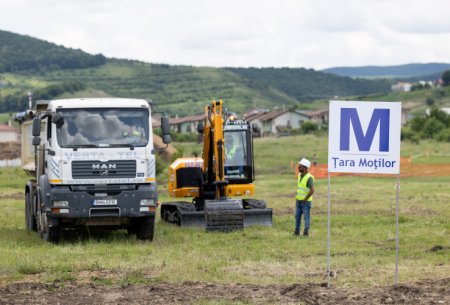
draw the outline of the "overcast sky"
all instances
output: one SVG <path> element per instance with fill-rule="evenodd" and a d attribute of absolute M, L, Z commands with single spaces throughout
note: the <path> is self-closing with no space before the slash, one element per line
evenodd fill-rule
<path fill-rule="evenodd" d="M 443 62 L 450 63 L 450 0 L 444 0 L 264 0 L 103 0 L 0 0 L 0 29 L 34 37 L 68 47 L 81 49 L 92 54 L 101 53 L 108 57 L 135 59 L 147 62 L 201 66 L 278 67 L 301 67 L 319 69 L 338 66 L 393 65 L 412 63 Z"/>

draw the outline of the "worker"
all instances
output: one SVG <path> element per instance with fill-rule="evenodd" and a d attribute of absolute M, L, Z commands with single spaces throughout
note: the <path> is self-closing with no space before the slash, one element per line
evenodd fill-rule
<path fill-rule="evenodd" d="M 235 143 L 235 138 L 231 135 L 226 135 L 225 142 L 225 149 L 226 163 L 230 165 L 237 165 L 242 162 L 239 160 L 243 158 L 241 149 L 239 149 L 237 143 Z"/>
<path fill-rule="evenodd" d="M 300 235 L 301 216 L 304 215 L 304 220 L 305 222 L 303 234 L 305 237 L 309 236 L 310 224 L 310 209 L 311 209 L 314 190 L 314 178 L 308 171 L 311 164 L 309 160 L 302 158 L 298 163 L 299 168 L 298 181 L 296 200 L 295 227 L 294 235 Z"/>
<path fill-rule="evenodd" d="M 142 127 L 138 127 L 133 125 L 134 126 L 128 127 L 128 130 L 126 130 L 122 133 L 123 137 L 127 137 L 137 139 L 142 139 L 144 134 L 143 128 Z"/>
<path fill-rule="evenodd" d="M 238 144 L 233 135 L 227 134 L 225 137 L 225 175 L 234 175 L 241 176 L 244 174 L 244 170 L 243 166 L 245 161 L 244 160 L 244 155 L 242 149 Z"/>

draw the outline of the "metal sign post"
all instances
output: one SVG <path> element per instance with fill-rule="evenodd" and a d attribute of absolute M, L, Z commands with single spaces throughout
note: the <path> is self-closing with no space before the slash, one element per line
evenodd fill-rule
<path fill-rule="evenodd" d="M 398 283 L 398 271 L 399 251 L 399 200 L 400 180 L 400 174 L 397 175 L 396 192 L 396 249 L 395 268 L 395 285 L 399 284 Z"/>
<path fill-rule="evenodd" d="M 396 199 L 396 247 L 395 270 L 395 284 L 398 283 L 399 235 L 399 205 L 400 171 L 400 142 L 401 120 L 401 102 L 372 102 L 350 101 L 330 101 L 329 108 L 328 174 L 328 200 L 327 265 L 327 287 L 331 288 L 331 269 L 330 265 L 331 249 L 330 241 L 331 235 L 330 220 L 331 216 L 330 181 L 330 172 L 356 173 L 397 174 Z"/>
<path fill-rule="evenodd" d="M 330 288 L 331 286 L 330 278 L 331 268 L 330 266 L 331 262 L 330 258 L 331 254 L 330 231 L 330 219 L 331 211 L 330 213 L 331 208 L 331 204 L 330 195 L 331 191 L 330 190 L 330 172 L 328 172 L 328 212 L 327 231 L 327 288 Z"/>

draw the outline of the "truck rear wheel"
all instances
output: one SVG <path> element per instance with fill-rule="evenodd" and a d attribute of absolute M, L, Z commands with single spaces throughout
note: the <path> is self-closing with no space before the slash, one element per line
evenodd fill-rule
<path fill-rule="evenodd" d="M 37 231 L 37 227 L 36 220 L 34 213 L 33 204 L 33 196 L 31 192 L 27 192 L 25 196 L 25 218 L 26 226 L 27 230 L 33 231 Z"/>
<path fill-rule="evenodd" d="M 154 216 L 150 216 L 148 217 L 142 217 L 137 220 L 136 225 L 136 235 L 137 239 L 142 240 L 148 240 L 152 241 L 154 236 L 154 230 L 155 218 Z"/>

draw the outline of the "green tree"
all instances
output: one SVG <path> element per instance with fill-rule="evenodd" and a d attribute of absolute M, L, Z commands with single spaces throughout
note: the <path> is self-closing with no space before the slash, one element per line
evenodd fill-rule
<path fill-rule="evenodd" d="M 314 123 L 309 121 L 306 121 L 302 123 L 300 128 L 301 132 L 301 133 L 306 134 L 314 132 L 318 130 L 318 125 Z"/>
<path fill-rule="evenodd" d="M 438 141 L 446 142 L 450 142 L 450 127 L 447 128 L 442 130 L 435 136 L 435 139 Z"/>
<path fill-rule="evenodd" d="M 426 138 L 432 138 L 436 135 L 440 133 L 445 127 L 444 123 L 435 118 L 429 118 L 426 122 L 423 128 L 423 133 Z"/>
<path fill-rule="evenodd" d="M 430 112 L 429 118 L 434 118 L 436 119 L 442 123 L 447 127 L 449 127 L 450 123 L 450 117 L 446 112 L 441 110 L 436 107 L 434 107 Z"/>
<path fill-rule="evenodd" d="M 444 72 L 442 76 L 442 79 L 444 83 L 444 86 L 446 86 L 450 85 L 450 70 L 448 70 Z"/>
<path fill-rule="evenodd" d="M 417 133 L 421 132 L 423 127 L 427 120 L 427 117 L 423 116 L 416 116 L 410 120 L 409 123 L 410 126 L 412 131 Z"/>

